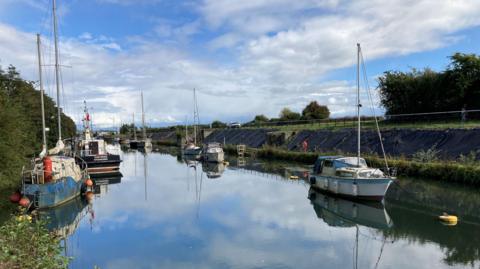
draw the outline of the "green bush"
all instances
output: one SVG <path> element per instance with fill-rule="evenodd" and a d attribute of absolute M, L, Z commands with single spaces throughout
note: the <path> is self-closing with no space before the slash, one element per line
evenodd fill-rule
<path fill-rule="evenodd" d="M 64 268 L 68 268 L 68 264 L 69 258 L 63 256 L 61 246 L 60 248 L 59 239 L 50 234 L 46 228 L 44 223 L 40 221 L 31 222 L 27 219 L 19 220 L 18 217 L 13 217 L 0 227 L 0 268 L 19 269 L 27 268 L 32 269 L 40 269 L 47 268 L 51 269 Z"/>

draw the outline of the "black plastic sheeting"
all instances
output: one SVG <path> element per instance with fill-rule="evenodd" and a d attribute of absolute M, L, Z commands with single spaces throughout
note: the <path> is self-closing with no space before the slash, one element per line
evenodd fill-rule
<path fill-rule="evenodd" d="M 256 148 L 260 147 L 265 144 L 267 137 L 267 133 L 275 130 L 272 129 L 225 129 L 221 130 L 216 130 L 209 135 L 204 139 L 204 143 L 215 142 L 229 144 L 244 144 L 250 147 Z"/>
<path fill-rule="evenodd" d="M 175 131 L 159 131 L 161 132 L 156 132 L 151 135 L 151 139 L 155 141 L 176 141 L 177 138 L 176 133 Z"/>
<path fill-rule="evenodd" d="M 410 157 L 418 151 L 433 148 L 439 151 L 438 156 L 443 159 L 453 159 L 458 158 L 460 154 L 466 155 L 473 151 L 477 152 L 477 159 L 480 159 L 480 129 L 458 129 L 436 130 L 394 129 L 382 131 L 382 135 L 385 149 L 387 155 L 396 156 L 402 156 Z M 287 144 L 288 150 L 300 150 L 302 141 L 307 140 L 308 146 L 308 151 L 355 153 L 357 150 L 357 132 L 353 129 L 344 129 L 335 131 L 322 130 L 314 131 L 301 131 L 294 136 Z M 381 154 L 381 149 L 377 132 L 374 130 L 361 131 L 361 152 Z"/>

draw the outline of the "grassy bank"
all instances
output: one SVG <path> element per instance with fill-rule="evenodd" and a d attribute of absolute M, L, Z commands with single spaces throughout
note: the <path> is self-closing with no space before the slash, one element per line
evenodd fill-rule
<path fill-rule="evenodd" d="M 388 158 L 389 166 L 397 168 L 398 176 L 418 177 L 427 178 L 441 181 L 452 182 L 480 186 L 480 166 L 476 163 L 463 164 L 451 161 L 440 161 L 427 163 L 414 161 L 400 158 Z M 327 155 L 335 155 L 335 153 L 296 152 L 270 147 L 265 147 L 259 149 L 247 148 L 247 156 L 269 159 L 292 161 L 312 165 L 320 154 Z M 363 156 L 371 167 L 384 167 L 384 159 L 377 156 L 367 155 Z M 226 145 L 224 149 L 228 154 L 237 154 L 237 150 L 235 146 L 230 145 Z"/>
<path fill-rule="evenodd" d="M 381 130 L 394 129 L 419 129 L 426 130 L 459 129 L 465 129 L 480 128 L 480 120 L 469 120 L 463 123 L 459 120 L 450 120 L 448 121 L 435 121 L 401 122 L 397 122 L 379 121 L 379 126 Z M 337 130 L 347 128 L 356 128 L 357 124 L 356 120 L 331 119 L 321 122 L 317 122 L 301 124 L 271 124 L 267 123 L 254 126 L 246 126 L 241 128 L 248 128 L 252 129 L 259 128 L 272 128 L 281 131 L 291 131 L 314 130 L 324 129 L 325 130 Z M 362 129 L 375 129 L 377 124 L 372 120 L 367 121 L 362 121 Z"/>

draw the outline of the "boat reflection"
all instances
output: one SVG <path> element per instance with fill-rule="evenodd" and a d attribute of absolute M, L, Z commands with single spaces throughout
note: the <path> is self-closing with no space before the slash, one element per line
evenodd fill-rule
<path fill-rule="evenodd" d="M 225 164 L 223 163 L 217 163 L 205 162 L 203 163 L 202 164 L 202 171 L 205 172 L 206 176 L 209 178 L 217 178 L 221 177 L 221 176 L 225 170 Z"/>
<path fill-rule="evenodd" d="M 121 180 L 123 176 L 120 172 L 119 172 L 115 174 L 111 174 L 107 176 L 97 177 L 94 178 L 95 184 L 93 188 L 93 190 L 94 194 L 99 195 L 108 193 L 108 186 L 113 184 L 117 184 L 121 183 Z"/>
<path fill-rule="evenodd" d="M 344 199 L 327 195 L 312 188 L 310 188 L 308 196 L 312 204 L 318 218 L 323 219 L 324 222 L 330 226 L 341 227 L 353 227 L 358 225 L 383 230 L 391 228 L 393 226 L 393 222 L 385 209 L 384 205 L 379 202 L 361 202 Z"/>
<path fill-rule="evenodd" d="M 66 238 L 74 233 L 83 217 L 88 214 L 91 209 L 91 205 L 82 197 L 78 197 L 70 201 L 57 207 L 46 209 L 37 210 L 38 218 L 46 221 L 46 226 L 48 230 L 64 240 Z"/>

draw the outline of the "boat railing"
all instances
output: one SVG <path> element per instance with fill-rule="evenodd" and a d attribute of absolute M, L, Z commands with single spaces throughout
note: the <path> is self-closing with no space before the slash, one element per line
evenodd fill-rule
<path fill-rule="evenodd" d="M 44 184 L 45 182 L 45 170 L 41 169 L 39 169 L 25 170 L 25 167 L 23 167 L 21 177 L 22 175 L 22 184 L 29 182 L 32 184 Z M 59 173 L 53 172 L 55 171 L 50 171 L 52 177 Z"/>

